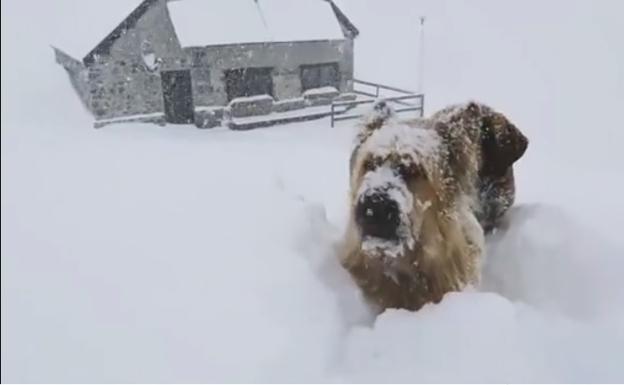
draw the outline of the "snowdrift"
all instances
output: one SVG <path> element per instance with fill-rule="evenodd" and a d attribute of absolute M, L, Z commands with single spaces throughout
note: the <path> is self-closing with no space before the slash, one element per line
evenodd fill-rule
<path fill-rule="evenodd" d="M 2 382 L 168 382 L 459 381 L 622 382 L 624 346 L 624 257 L 621 230 L 623 185 L 616 179 L 624 159 L 618 148 L 623 131 L 614 129 L 624 92 L 615 75 L 624 54 L 612 48 L 624 32 L 616 16 L 621 3 L 542 2 L 537 17 L 526 5 L 485 1 L 483 8 L 456 2 L 404 2 L 393 9 L 384 2 L 343 2 L 364 34 L 357 44 L 384 47 L 410 25 L 407 19 L 425 9 L 430 17 L 430 111 L 468 96 L 487 101 L 510 114 L 532 141 L 530 150 L 518 166 L 518 204 L 510 216 L 509 226 L 490 238 L 482 288 L 448 295 L 440 304 L 427 306 L 421 312 L 389 311 L 375 318 L 333 256 L 347 216 L 348 158 L 354 133 L 349 122 L 333 129 L 324 121 L 246 132 L 124 124 L 95 131 L 48 46 L 52 35 L 71 30 L 71 2 L 2 2 L 2 114 L 1 143 Z M 366 79 L 384 81 L 366 70 L 392 65 L 387 55 L 375 56 L 370 48 L 358 50 L 358 67 Z M 410 69 L 399 66 L 388 77 L 411 79 Z M 393 50 L 398 60 L 409 59 L 410 50 Z M 578 44 L 586 46 L 588 58 L 579 57 Z M 561 33 L 552 30 L 552 20 L 561 21 Z M 591 82 L 578 77 L 592 69 Z M 565 8 L 570 23 L 557 16 Z M 529 34 L 525 20 L 534 17 Z M 379 23 L 382 15 L 395 22 Z"/>

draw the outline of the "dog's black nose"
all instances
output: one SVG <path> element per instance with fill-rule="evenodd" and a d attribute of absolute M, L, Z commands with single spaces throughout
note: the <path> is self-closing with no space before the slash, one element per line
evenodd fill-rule
<path fill-rule="evenodd" d="M 397 231 L 400 224 L 400 217 L 399 206 L 397 202 L 389 197 L 387 193 L 383 192 L 376 192 L 371 194 L 367 194 L 361 197 L 358 202 L 356 208 L 356 221 L 363 235 L 392 240 L 398 239 Z"/>

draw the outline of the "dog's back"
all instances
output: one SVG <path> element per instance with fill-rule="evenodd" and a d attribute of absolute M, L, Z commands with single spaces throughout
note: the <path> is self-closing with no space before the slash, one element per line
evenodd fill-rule
<path fill-rule="evenodd" d="M 464 134 L 478 144 L 479 162 L 476 184 L 477 192 L 477 203 L 475 213 L 486 233 L 494 229 L 515 201 L 515 182 L 513 164 L 523 156 L 528 146 L 528 140 L 515 125 L 511 123 L 507 117 L 484 104 L 473 102 L 450 106 L 435 113 L 431 116 L 432 120 L 443 123 L 450 132 Z"/>

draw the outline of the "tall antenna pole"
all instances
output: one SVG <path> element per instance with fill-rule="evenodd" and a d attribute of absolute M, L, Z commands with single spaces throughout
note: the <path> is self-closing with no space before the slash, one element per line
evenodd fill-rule
<path fill-rule="evenodd" d="M 261 5 L 259 1 L 260 0 L 254 0 L 255 3 L 257 8 L 262 22 L 266 30 L 267 34 L 271 39 L 272 37 L 272 35 L 267 22 Z"/>
<path fill-rule="evenodd" d="M 418 80 L 418 91 L 420 94 L 424 94 L 424 90 L 425 58 L 425 17 L 421 15 L 420 20 L 419 43 L 419 59 Z"/>

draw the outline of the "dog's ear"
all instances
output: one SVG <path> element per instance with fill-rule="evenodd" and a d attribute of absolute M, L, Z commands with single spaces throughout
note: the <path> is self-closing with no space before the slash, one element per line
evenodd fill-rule
<path fill-rule="evenodd" d="M 364 121 L 366 130 L 369 131 L 375 130 L 381 128 L 387 121 L 395 116 L 395 112 L 394 110 L 385 99 L 378 99 L 374 104 L 370 112 L 365 116 Z"/>
<path fill-rule="evenodd" d="M 481 110 L 480 106 L 477 102 L 471 101 L 467 104 L 466 108 L 466 112 L 467 111 L 469 115 L 475 117 L 481 115 Z"/>
<path fill-rule="evenodd" d="M 481 129 L 481 141 L 483 160 L 483 173 L 493 176 L 501 176 L 505 174 L 509 167 L 523 156 L 528 146 L 528 139 L 511 123 L 501 114 L 497 113 L 493 113 L 483 117 L 483 123 Z"/>

